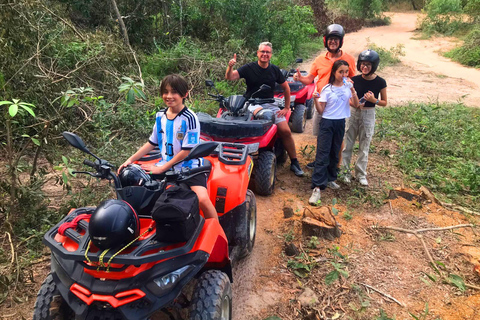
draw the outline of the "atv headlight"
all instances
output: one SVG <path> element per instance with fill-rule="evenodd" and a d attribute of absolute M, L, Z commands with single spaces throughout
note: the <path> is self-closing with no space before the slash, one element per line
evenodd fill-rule
<path fill-rule="evenodd" d="M 253 143 L 248 145 L 248 152 L 249 154 L 257 152 L 259 148 L 259 143 L 257 142 L 258 143 Z"/>
<path fill-rule="evenodd" d="M 297 95 L 291 95 L 290 98 L 291 103 L 295 102 L 296 96 Z"/>
<path fill-rule="evenodd" d="M 162 294 L 169 291 L 182 279 L 187 275 L 195 268 L 191 265 L 187 265 L 170 273 L 159 278 L 154 279 L 153 282 L 160 288 L 160 292 L 155 293 L 158 295 L 160 293 Z"/>

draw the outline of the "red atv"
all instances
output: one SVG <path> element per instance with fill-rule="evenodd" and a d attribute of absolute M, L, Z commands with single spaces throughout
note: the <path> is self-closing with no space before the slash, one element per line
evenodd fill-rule
<path fill-rule="evenodd" d="M 204 319 L 215 320 L 232 319 L 232 262 L 248 255 L 254 246 L 256 230 L 256 205 L 254 193 L 247 189 L 252 163 L 245 145 L 208 142 L 194 147 L 184 161 L 204 157 L 203 165 L 197 168 L 168 171 L 162 181 L 153 180 L 143 186 L 123 186 L 112 165 L 91 153 L 80 138 L 72 133 L 64 131 L 63 135 L 71 145 L 96 158 L 95 162 L 85 160 L 84 164 L 93 168 L 95 172 L 80 172 L 102 179 L 113 180 L 118 200 L 108 200 L 99 205 L 97 209 L 105 202 L 114 201 L 128 205 L 135 213 L 139 234 L 132 242 L 105 250 L 96 244 L 91 227 L 99 216 L 95 214 L 97 208 L 87 207 L 74 209 L 45 235 L 43 241 L 51 250 L 51 271 L 45 280 L 38 294 L 34 310 L 33 320 L 62 319 L 79 319 L 100 320 L 115 319 L 142 320 L 159 313 L 171 319 L 179 319 L 186 316 L 190 319 Z M 220 219 L 205 219 L 198 214 L 198 223 L 188 240 L 182 242 L 160 241 L 158 236 L 170 226 L 153 219 L 151 209 L 156 200 L 169 192 L 171 186 L 181 188 L 182 182 L 200 173 L 209 173 L 208 190 Z M 113 211 L 115 219 L 121 216 L 119 211 Z M 181 201 L 171 205 L 179 205 Z"/>
<path fill-rule="evenodd" d="M 269 85 L 264 85 L 248 99 L 240 95 L 233 95 L 229 97 L 225 97 L 218 93 L 212 80 L 206 80 L 207 87 L 213 88 L 218 94 L 209 94 L 214 100 L 219 102 L 219 109 L 216 119 L 205 113 L 198 113 L 198 117 L 201 125 L 201 135 L 203 140 L 210 141 L 217 141 L 233 143 L 239 143 L 247 145 L 249 154 L 253 157 L 254 163 L 251 182 L 253 190 L 260 195 L 269 195 L 273 193 L 276 177 L 276 164 L 286 162 L 287 155 L 282 143 L 278 137 L 273 112 L 265 109 L 257 113 L 255 117 L 248 111 L 248 105 L 258 105 L 275 102 L 275 98 L 254 98 L 259 92 L 270 89 Z M 288 122 L 290 115 L 289 112 L 286 116 Z"/>
<path fill-rule="evenodd" d="M 291 100 L 291 106 L 292 113 L 289 122 L 290 128 L 292 132 L 303 133 L 306 125 L 306 120 L 312 118 L 314 110 L 313 101 L 313 93 L 315 89 L 315 85 L 313 80 L 311 84 L 305 85 L 300 82 L 293 79 L 293 75 L 296 73 L 296 69 L 290 69 L 290 71 L 281 69 L 282 72 L 290 88 Z M 276 99 L 284 99 L 283 88 L 277 84 L 274 90 Z M 302 63 L 303 59 L 297 59 L 295 63 Z M 302 75 L 307 75 L 307 71 L 301 71 Z"/>

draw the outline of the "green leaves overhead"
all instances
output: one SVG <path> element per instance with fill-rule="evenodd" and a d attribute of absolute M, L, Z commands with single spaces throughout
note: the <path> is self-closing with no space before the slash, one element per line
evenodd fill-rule
<path fill-rule="evenodd" d="M 35 117 L 35 112 L 31 109 L 35 107 L 33 104 L 22 102 L 18 99 L 12 99 L 12 101 L 0 101 L 0 106 L 6 105 L 10 106 L 8 108 L 8 115 L 12 118 L 16 116 L 19 110 L 19 108 L 24 110 L 29 113 L 32 117 Z"/>

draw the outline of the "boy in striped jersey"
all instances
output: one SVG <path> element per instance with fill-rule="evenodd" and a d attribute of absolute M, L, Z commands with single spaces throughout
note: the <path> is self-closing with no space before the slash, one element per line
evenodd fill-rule
<path fill-rule="evenodd" d="M 138 151 L 124 162 L 120 167 L 118 173 L 124 167 L 139 159 L 158 146 L 162 154 L 162 158 L 157 164 L 142 164 L 142 168 L 146 171 L 152 174 L 161 174 L 172 168 L 175 163 L 185 158 L 193 147 L 199 144 L 200 132 L 200 123 L 195 113 L 190 110 L 184 105 L 184 101 L 188 94 L 189 89 L 186 81 L 181 75 L 173 74 L 165 77 L 162 81 L 160 89 L 163 100 L 167 108 L 159 111 L 156 115 L 156 121 L 148 142 L 143 145 Z M 205 218 L 218 218 L 215 208 L 211 202 L 206 188 L 207 182 L 207 174 L 202 174 L 191 178 L 184 182 L 198 195 L 200 209 L 203 211 Z M 183 167 L 195 168 L 202 164 L 202 159 L 194 159 L 178 164 L 173 168 L 179 170 Z"/>

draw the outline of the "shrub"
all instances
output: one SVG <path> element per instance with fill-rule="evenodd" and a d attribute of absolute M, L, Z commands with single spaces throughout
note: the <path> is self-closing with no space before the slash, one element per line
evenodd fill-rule
<path fill-rule="evenodd" d="M 480 129 L 478 125 L 480 117 L 480 110 L 459 105 L 416 104 L 403 107 L 378 109 L 376 136 L 396 141 L 400 147 L 396 153 L 397 164 L 410 180 L 428 187 L 450 201 L 478 209 L 480 206 L 478 201 L 480 193 L 480 162 L 480 150 L 477 145 L 480 138 Z"/>
<path fill-rule="evenodd" d="M 445 56 L 457 61 L 462 64 L 469 66 L 476 67 L 480 67 L 480 28 L 476 27 L 466 36 L 463 46 L 455 48 L 445 54 Z"/>

